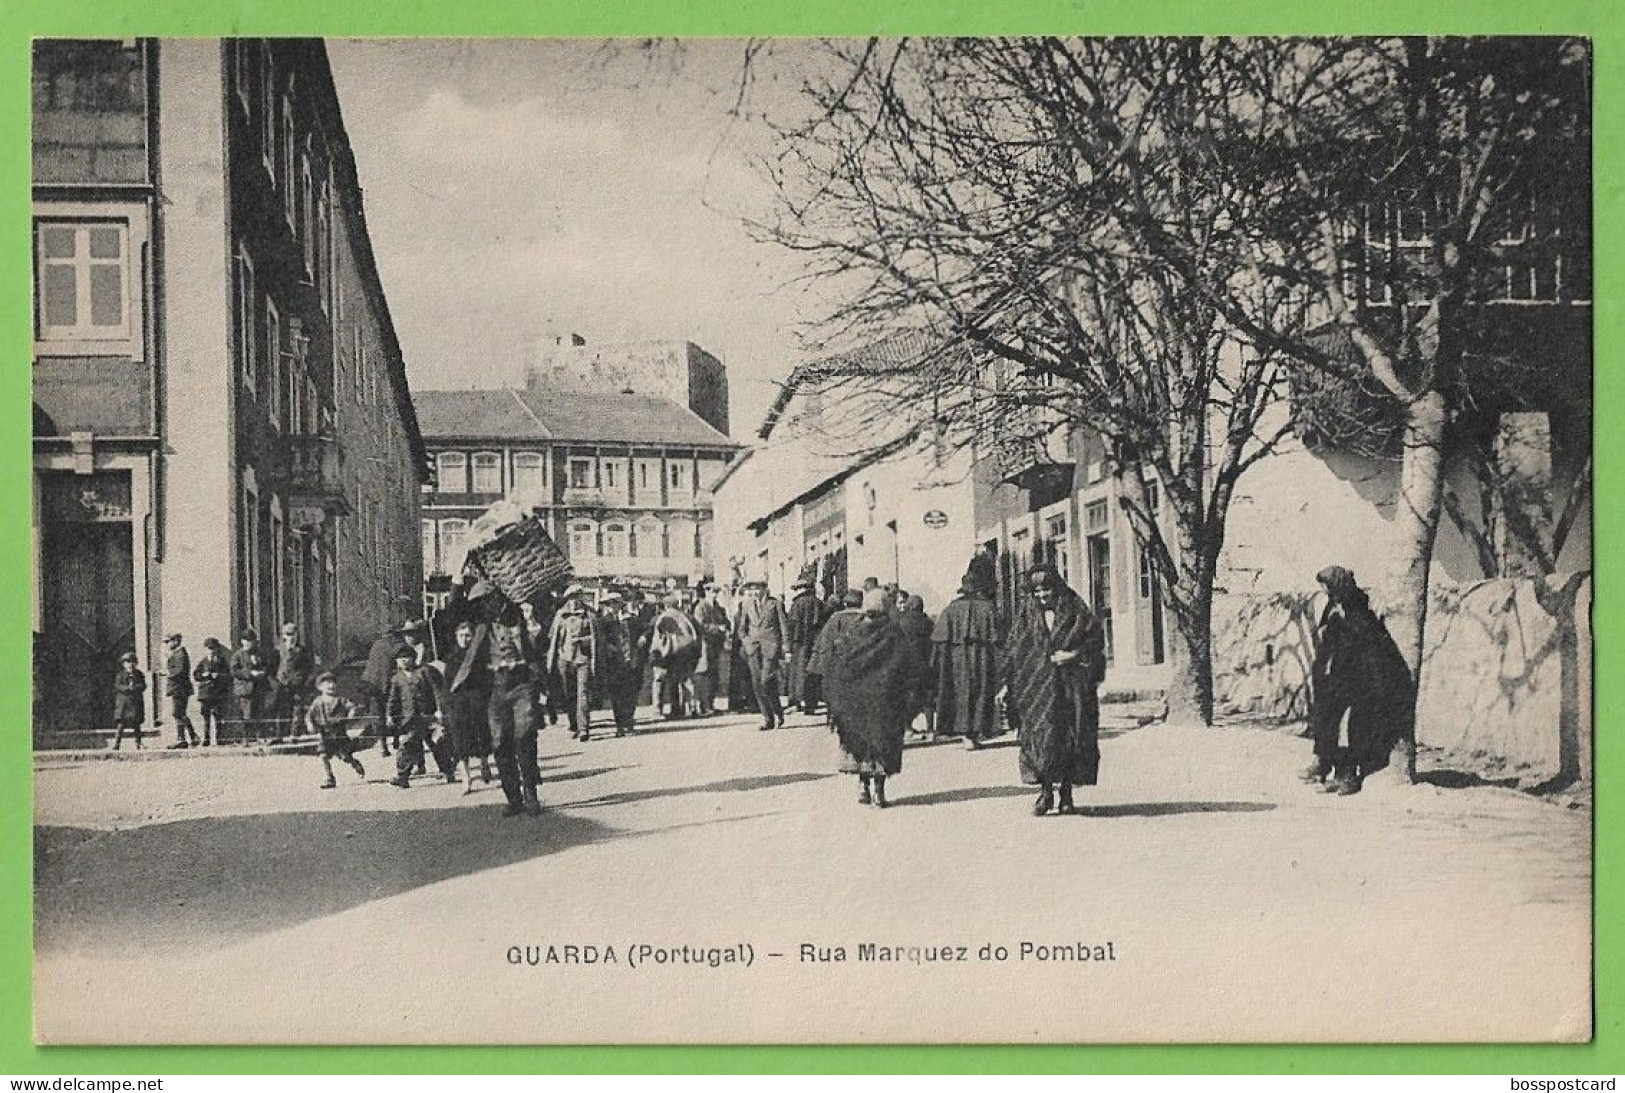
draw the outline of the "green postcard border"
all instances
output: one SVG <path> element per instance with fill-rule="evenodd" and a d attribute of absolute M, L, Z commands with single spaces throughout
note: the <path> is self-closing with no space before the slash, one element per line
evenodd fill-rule
<path fill-rule="evenodd" d="M 13 578 L 0 581 L 1 722 L 12 735 L 0 773 L 0 798 L 8 803 L 0 829 L 0 920 L 14 924 L 0 938 L 0 1071 L 16 1075 L 244 1073 L 808 1072 L 1397 1073 L 1617 1073 L 1625 1069 L 1625 1037 L 1620 1004 L 1625 977 L 1625 916 L 1620 915 L 1625 819 L 1609 790 L 1599 791 L 1595 867 L 1597 1014 L 1595 1041 L 1586 1045 L 818 1047 L 211 1048 L 36 1048 L 31 1036 L 31 765 L 29 756 L 30 446 L 29 38 L 36 35 L 153 36 L 283 35 L 378 36 L 954 34 L 1025 33 L 1579 33 L 1596 39 L 1596 206 L 1596 231 L 1597 419 L 1625 408 L 1625 377 L 1619 372 L 1620 312 L 1622 162 L 1625 158 L 1625 6 L 1603 0 L 1457 0 L 1429 5 L 1382 0 L 1340 6 L 1320 0 L 1251 0 L 1225 5 L 1178 0 L 796 0 L 578 0 L 235 0 L 8 0 L 0 12 L 0 224 L 9 243 L 0 253 L 0 320 L 16 366 L 0 370 L 0 442 L 13 472 L 0 477 L 0 504 L 14 516 L 0 523 L 0 557 L 14 559 Z M 1611 599 L 1618 563 L 1607 549 L 1597 551 L 1597 784 L 1608 788 L 1622 773 L 1624 750 L 1611 740 L 1625 691 L 1613 640 L 1625 625 L 1621 602 Z M 1625 433 L 1596 430 L 1597 539 L 1604 544 L 1621 539 L 1625 516 L 1608 502 L 1625 449 Z M 143 1005 L 137 983 L 108 983 L 106 989 L 128 993 L 132 1015 Z"/>

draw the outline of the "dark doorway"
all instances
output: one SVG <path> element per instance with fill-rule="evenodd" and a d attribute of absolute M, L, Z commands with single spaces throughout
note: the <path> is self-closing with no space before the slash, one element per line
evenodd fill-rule
<path fill-rule="evenodd" d="M 35 697 L 35 726 L 56 730 L 102 727 L 111 724 L 113 701 L 112 683 L 121 653 L 135 649 L 135 619 L 132 530 L 129 521 L 49 523 L 44 530 L 42 566 L 43 622 L 40 691 Z"/>

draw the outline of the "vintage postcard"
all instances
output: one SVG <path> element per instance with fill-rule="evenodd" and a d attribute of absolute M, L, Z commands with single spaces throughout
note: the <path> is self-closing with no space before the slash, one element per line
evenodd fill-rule
<path fill-rule="evenodd" d="M 1592 1036 L 1592 51 L 1572 37 L 859 39 L 39 39 L 32 45 L 34 1033 L 41 1044 L 1579 1042 Z"/>

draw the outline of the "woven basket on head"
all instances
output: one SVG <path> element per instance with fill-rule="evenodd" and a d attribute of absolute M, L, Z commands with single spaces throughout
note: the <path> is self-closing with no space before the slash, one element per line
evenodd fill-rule
<path fill-rule="evenodd" d="M 490 541 L 470 550 L 467 567 L 478 577 L 494 585 L 509 599 L 515 602 L 530 600 L 542 591 L 561 588 L 570 581 L 572 574 L 569 560 L 548 535 L 539 520 L 529 517 L 504 530 Z"/>

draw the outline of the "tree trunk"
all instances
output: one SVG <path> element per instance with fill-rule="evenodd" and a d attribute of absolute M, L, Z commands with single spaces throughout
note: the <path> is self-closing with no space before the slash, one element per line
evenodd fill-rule
<path fill-rule="evenodd" d="M 1450 410 L 1445 394 L 1438 390 L 1430 390 L 1410 404 L 1404 431 L 1400 490 L 1395 514 L 1399 547 L 1388 593 L 1388 626 L 1419 690 L 1422 679 L 1431 564 L 1442 506 L 1444 445 Z M 1415 737 L 1413 721 L 1408 738 L 1396 744 L 1391 761 L 1405 781 L 1415 781 Z"/>
<path fill-rule="evenodd" d="M 1169 722 L 1211 725 L 1214 717 L 1213 655 L 1212 642 L 1212 582 L 1210 573 L 1204 577 L 1200 572 L 1187 575 L 1186 582 L 1190 587 L 1181 589 L 1180 601 L 1189 607 L 1175 616 L 1179 640 L 1173 644 L 1167 699 Z"/>

